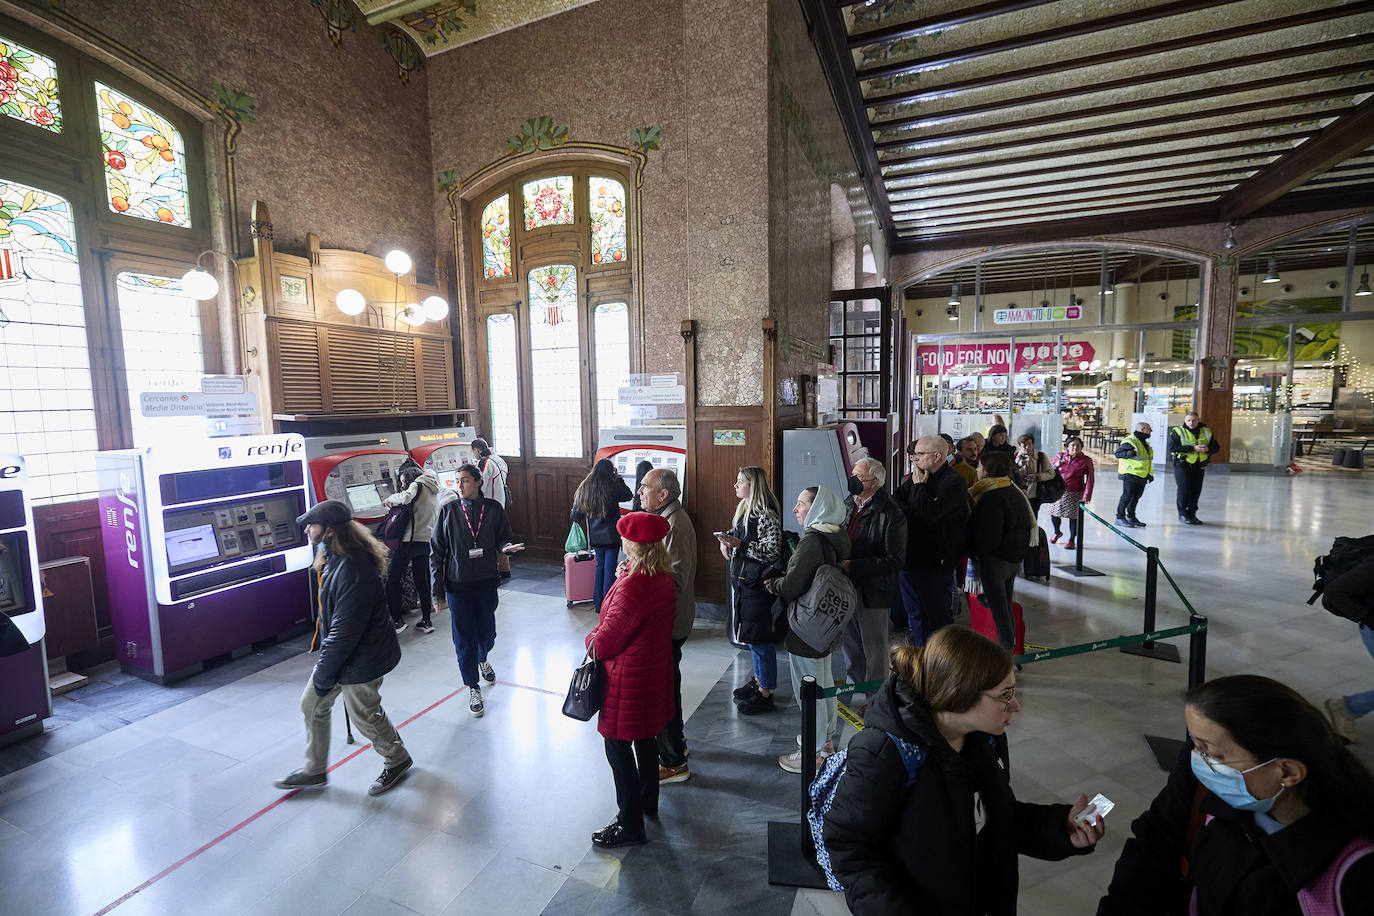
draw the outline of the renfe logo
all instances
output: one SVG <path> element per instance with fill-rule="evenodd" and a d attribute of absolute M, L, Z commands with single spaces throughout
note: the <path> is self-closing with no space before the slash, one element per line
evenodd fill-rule
<path fill-rule="evenodd" d="M 139 569 L 139 564 L 136 554 L 138 548 L 137 533 L 137 518 L 138 512 L 137 505 L 129 496 L 132 492 L 132 486 L 126 474 L 119 474 L 120 490 L 116 492 L 117 498 L 124 504 L 123 519 L 125 530 L 126 558 L 130 568 Z"/>
<path fill-rule="evenodd" d="M 299 440 L 292 440 L 288 442 L 282 442 L 269 445 L 252 446 L 247 449 L 247 456 L 271 456 L 276 455 L 285 457 L 300 451 L 303 447 L 303 442 Z"/>
<path fill-rule="evenodd" d="M 9 479 L 18 477 L 21 469 L 16 465 L 0 467 L 0 479 Z"/>

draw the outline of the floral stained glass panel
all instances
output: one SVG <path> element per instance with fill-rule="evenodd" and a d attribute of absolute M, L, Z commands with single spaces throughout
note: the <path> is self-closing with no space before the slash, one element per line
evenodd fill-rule
<path fill-rule="evenodd" d="M 205 419 L 198 417 L 143 417 L 140 407 L 142 393 L 199 391 L 204 370 L 199 303 L 184 292 L 179 279 L 124 271 L 117 276 L 116 285 L 131 423 L 135 447 L 143 447 L 157 442 L 204 435 L 206 426 Z"/>
<path fill-rule="evenodd" d="M 56 195 L 0 178 L 0 337 L 0 452 L 22 453 L 28 462 L 29 494 L 37 505 L 89 498 L 98 493 L 95 459 L 97 448 L 95 412 L 72 209 L 68 202 Z"/>
<path fill-rule="evenodd" d="M 62 129 L 62 116 L 56 67 L 52 59 L 0 36 L 0 113 L 59 134 Z"/>
<path fill-rule="evenodd" d="M 112 88 L 96 82 L 96 88 L 108 205 L 113 212 L 182 227 L 189 227 L 185 147 L 180 133 L 157 113 Z"/>
<path fill-rule="evenodd" d="M 598 304 L 593 314 L 594 348 L 596 363 L 597 420 L 600 428 L 627 426 L 630 420 L 630 407 L 619 402 L 618 389 L 629 384 L 630 365 L 629 316 L 626 302 Z"/>
<path fill-rule="evenodd" d="M 578 322 L 578 281 L 576 268 L 570 265 L 551 265 L 531 270 L 528 278 L 531 348 L 531 375 L 535 456 L 582 458 L 582 413 L 579 333 Z"/>
<path fill-rule="evenodd" d="M 592 262 L 596 264 L 620 262 L 626 258 L 625 208 L 625 192 L 623 184 L 614 179 L 592 176 L 589 181 Z"/>
<path fill-rule="evenodd" d="M 486 278 L 507 277 L 511 275 L 511 228 L 509 222 L 509 194 L 497 198 L 487 205 L 482 214 L 483 252 L 483 271 Z"/>
<path fill-rule="evenodd" d="M 490 446 L 503 456 L 518 457 L 521 453 L 519 430 L 520 422 L 520 408 L 517 372 L 517 334 L 515 317 L 510 314 L 494 314 L 486 318 L 488 376 L 490 396 Z"/>
<path fill-rule="evenodd" d="M 552 225 L 574 223 L 573 185 L 572 176 L 555 176 L 525 183 L 523 189 L 525 230 L 532 230 Z"/>

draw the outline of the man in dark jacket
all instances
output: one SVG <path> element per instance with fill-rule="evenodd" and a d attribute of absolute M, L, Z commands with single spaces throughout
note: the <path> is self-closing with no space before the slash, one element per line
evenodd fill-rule
<path fill-rule="evenodd" d="M 859 592 L 862 606 L 846 625 L 843 647 L 847 664 L 847 679 L 852 683 L 885 679 L 889 670 L 890 629 L 888 615 L 896 597 L 898 576 L 906 560 L 907 522 L 903 509 L 884 490 L 886 472 L 882 464 L 871 457 L 855 462 L 854 475 L 849 481 L 850 496 L 845 500 L 846 516 L 845 523 L 851 542 L 851 556 L 841 564 Z"/>
<path fill-rule="evenodd" d="M 1170 428 L 1168 436 L 1168 455 L 1173 464 L 1177 488 L 1176 503 L 1180 521 L 1194 526 L 1203 524 L 1197 517 L 1197 507 L 1206 469 L 1212 455 L 1219 451 L 1220 445 L 1206 425 L 1200 423 L 1198 412 L 1190 411 L 1185 416 L 1183 426 Z"/>
<path fill-rule="evenodd" d="M 412 766 L 412 760 L 380 702 L 379 689 L 384 675 L 393 670 L 400 660 L 400 648 L 390 620 L 382 577 L 386 564 L 386 548 L 352 518 L 350 509 L 341 501 L 329 500 L 319 503 L 296 520 L 305 529 L 312 546 L 323 547 L 314 564 L 319 578 L 318 658 L 301 701 L 307 732 L 306 765 L 274 784 L 283 789 L 321 788 L 326 784 L 331 713 L 336 699 L 341 693 L 351 721 L 384 759 L 384 769 L 368 791 L 376 796 L 392 788 Z"/>
<path fill-rule="evenodd" d="M 910 629 L 909 639 L 913 645 L 922 645 L 940 627 L 953 623 L 956 573 L 964 555 L 965 533 L 969 512 L 967 489 L 962 479 L 945 461 L 950 447 L 941 437 L 933 436 L 918 440 L 912 452 L 915 464 L 911 477 L 898 489 L 896 500 L 907 512 L 907 538 L 905 564 L 898 577 L 900 593 Z"/>

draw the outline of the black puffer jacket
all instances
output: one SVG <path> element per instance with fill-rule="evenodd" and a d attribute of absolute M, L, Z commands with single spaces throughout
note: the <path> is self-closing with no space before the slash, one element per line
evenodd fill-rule
<path fill-rule="evenodd" d="M 767 591 L 764 584 L 767 574 L 776 571 L 776 563 L 780 558 L 779 541 L 782 526 L 770 516 L 767 523 L 771 525 L 774 533 L 770 543 L 771 550 L 759 550 L 759 515 L 752 515 L 735 523 L 730 533 L 742 541 L 726 565 L 736 629 L 735 638 L 738 642 L 758 645 L 778 643 L 783 637 L 780 605 L 776 597 Z M 753 556 L 759 553 L 766 554 L 767 561 Z"/>
<path fill-rule="evenodd" d="M 1070 805 L 1037 805 L 1016 801 L 1010 786 L 1005 740 L 977 732 L 966 735 L 962 751 L 956 753 L 939 732 L 928 708 L 895 674 L 873 699 L 865 714 L 865 728 L 848 745 L 847 764 L 825 822 L 824 839 L 835 875 L 846 888 L 846 900 L 854 916 L 910 916 L 1015 916 L 1018 880 L 1018 853 L 1052 861 L 1091 851 L 1072 847 L 1066 825 Z M 885 731 L 915 744 L 926 752 L 914 784 L 903 793 L 908 774 L 898 750 Z M 979 793 L 986 819 L 982 832 L 975 832 L 974 793 Z"/>
<path fill-rule="evenodd" d="M 439 595 L 496 588 L 499 582 L 497 562 L 500 550 L 512 543 L 512 535 L 508 519 L 500 503 L 490 498 L 475 500 L 470 504 L 460 498 L 450 500 L 441 507 L 431 538 L 430 565 L 432 594 Z M 468 552 L 475 547 L 482 547 L 483 556 L 471 559 Z M 475 543 L 469 526 L 478 533 Z"/>
<path fill-rule="evenodd" d="M 330 553 L 325 558 L 321 576 L 319 617 L 318 621 L 319 653 L 312 677 L 313 685 L 320 690 L 327 690 L 338 684 L 360 684 L 381 678 L 397 666 L 401 656 L 400 646 L 390 620 L 382 577 L 369 566 L 342 555 Z"/>
<path fill-rule="evenodd" d="M 586 522 L 588 530 L 588 544 L 593 547 L 620 547 L 621 539 L 616 527 L 620 517 L 619 503 L 631 500 L 634 496 L 621 478 L 616 476 L 612 496 L 601 509 L 600 514 L 589 516 L 574 505 L 569 516 L 573 522 Z"/>
<path fill-rule="evenodd" d="M 1183 749 L 1165 787 L 1131 826 L 1132 837 L 1126 841 L 1107 893 L 1100 902 L 1097 916 L 1186 916 L 1194 886 L 1198 894 L 1197 916 L 1301 916 L 1296 892 L 1330 866 L 1352 837 L 1351 828 L 1323 812 L 1312 812 L 1271 835 L 1256 826 L 1253 814 L 1236 810 L 1208 792 L 1196 803 L 1201 814 L 1212 816 L 1195 833 L 1189 858 L 1191 881 L 1181 877 L 1181 866 L 1199 783 L 1191 771 L 1190 744 Z M 1351 866 L 1340 886 L 1341 899 L 1347 914 L 1367 913 L 1374 898 L 1374 855 L 1366 855 Z"/>
<path fill-rule="evenodd" d="M 908 525 L 904 510 L 881 488 L 875 494 L 860 516 L 852 534 L 849 575 L 857 588 L 865 607 L 891 607 L 896 597 L 897 577 L 907 558 Z M 856 505 L 855 496 L 846 498 L 846 530 L 853 523 Z"/>
<path fill-rule="evenodd" d="M 915 483 L 909 478 L 899 486 L 895 500 L 905 508 L 908 516 L 908 531 L 905 569 L 910 572 L 930 572 L 957 567 L 964 556 L 969 507 L 966 485 L 961 477 L 947 465 L 943 465 L 923 483 Z"/>
<path fill-rule="evenodd" d="M 1031 530 L 1031 519 L 1026 497 L 1013 485 L 984 491 L 970 514 L 968 526 L 968 548 L 971 555 L 979 557 L 994 556 L 1009 562 L 1021 563 L 1028 549 Z"/>

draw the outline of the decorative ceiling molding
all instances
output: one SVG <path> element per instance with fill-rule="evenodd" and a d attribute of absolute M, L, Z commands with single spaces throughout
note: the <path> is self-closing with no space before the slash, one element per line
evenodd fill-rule
<path fill-rule="evenodd" d="M 369 25 L 392 25 L 406 34 L 427 58 L 480 40 L 591 3 L 595 0 L 440 0 L 352 0 Z"/>

